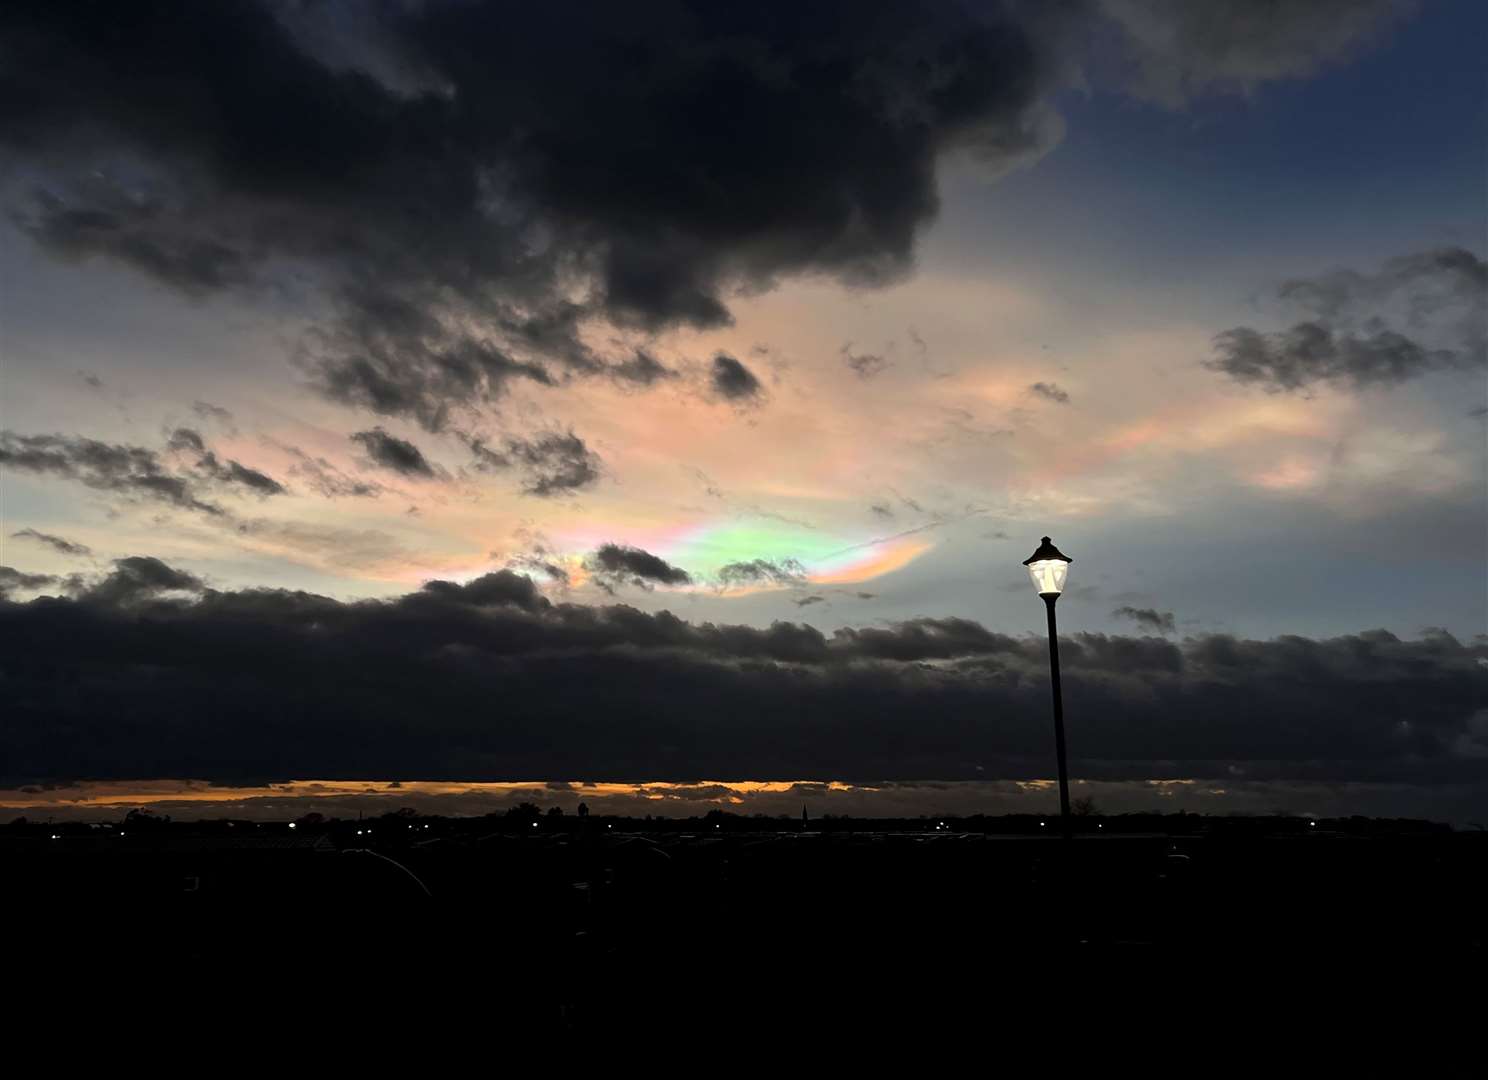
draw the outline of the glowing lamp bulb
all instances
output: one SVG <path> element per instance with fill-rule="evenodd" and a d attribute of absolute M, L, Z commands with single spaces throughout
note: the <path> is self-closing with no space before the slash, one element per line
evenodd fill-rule
<path fill-rule="evenodd" d="M 1050 538 L 1045 535 L 1039 548 L 1023 563 L 1028 569 L 1033 585 L 1041 597 L 1058 597 L 1062 592 L 1066 582 L 1069 564 L 1072 560 L 1060 552 L 1051 542 Z"/>

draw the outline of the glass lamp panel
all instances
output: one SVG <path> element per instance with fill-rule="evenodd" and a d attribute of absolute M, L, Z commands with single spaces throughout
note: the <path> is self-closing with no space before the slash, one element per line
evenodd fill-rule
<path fill-rule="evenodd" d="M 1061 594 L 1067 577 L 1068 563 L 1061 560 L 1051 559 L 1037 561 L 1029 564 L 1028 568 L 1032 582 L 1040 595 Z"/>

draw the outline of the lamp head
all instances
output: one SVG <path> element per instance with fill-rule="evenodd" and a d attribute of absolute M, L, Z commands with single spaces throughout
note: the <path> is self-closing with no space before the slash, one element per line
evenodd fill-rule
<path fill-rule="evenodd" d="M 1068 566 L 1072 560 L 1055 547 L 1048 536 L 1044 536 L 1038 549 L 1023 563 L 1028 569 L 1033 583 L 1040 596 L 1056 599 L 1062 592 L 1067 578 Z"/>

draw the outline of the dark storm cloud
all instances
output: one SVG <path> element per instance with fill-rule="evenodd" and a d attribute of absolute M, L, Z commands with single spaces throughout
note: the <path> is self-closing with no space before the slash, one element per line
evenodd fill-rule
<path fill-rule="evenodd" d="M 92 555 L 92 550 L 88 546 L 68 540 L 59 536 L 42 532 L 30 527 L 11 533 L 12 538 L 21 539 L 31 539 L 46 546 L 63 555 L 88 557 Z"/>
<path fill-rule="evenodd" d="M 1176 632 L 1175 616 L 1170 612 L 1162 612 L 1149 608 L 1138 608 L 1130 606 L 1121 606 L 1112 611 L 1112 617 L 1130 620 L 1143 628 L 1166 634 Z"/>
<path fill-rule="evenodd" d="M 785 621 L 767 628 L 686 622 L 669 613 L 552 603 L 523 575 L 501 570 L 464 585 L 441 581 L 394 600 L 349 602 L 284 590 L 215 591 L 154 559 L 121 560 L 112 575 L 73 597 L 0 604 L 0 656 L 10 708 L 0 731 L 0 782 L 189 776 L 222 782 L 265 777 L 536 779 L 570 776 L 617 780 L 835 778 L 865 780 L 1045 777 L 1048 773 L 1047 654 L 1043 636 L 1010 637 L 961 619 L 929 619 L 825 633 Z M 1286 637 L 1261 642 L 1214 634 L 1181 641 L 1074 633 L 1062 640 L 1065 702 L 1076 775 L 1093 781 L 1170 776 L 1357 782 L 1484 783 L 1488 767 L 1478 714 L 1488 682 L 1488 640 L 1467 645 L 1441 632 L 1411 641 L 1377 630 L 1323 640 Z"/>
<path fill-rule="evenodd" d="M 550 497 L 569 494 L 591 486 L 603 475 L 603 466 L 598 456 L 590 450 L 582 439 L 571 432 L 561 433 L 553 432 L 531 439 L 508 439 L 505 445 L 508 456 L 526 472 L 527 478 L 522 488 L 523 493 L 540 497 Z"/>
<path fill-rule="evenodd" d="M 1321 382 L 1356 386 L 1392 385 L 1436 371 L 1481 368 L 1488 364 L 1488 264 L 1462 248 L 1443 248 L 1391 259 L 1373 274 L 1341 269 L 1315 278 L 1286 281 L 1276 292 L 1282 306 L 1306 317 L 1282 332 L 1265 332 L 1239 326 L 1215 336 L 1215 355 L 1204 365 L 1243 384 L 1257 385 L 1274 392 L 1299 392 Z"/>
<path fill-rule="evenodd" d="M 585 566 L 597 585 L 613 593 L 615 587 L 628 584 L 644 589 L 651 589 L 657 584 L 675 586 L 691 584 L 693 577 L 684 569 L 673 566 L 657 556 L 638 548 L 610 543 L 602 546 L 585 559 Z"/>
<path fill-rule="evenodd" d="M 426 459 L 422 452 L 412 443 L 389 434 L 380 427 L 369 430 L 353 433 L 348 438 L 362 446 L 370 461 L 376 465 L 404 476 L 423 479 L 434 479 L 440 475 L 440 471 Z"/>
<path fill-rule="evenodd" d="M 645 381 L 652 369 L 593 355 L 579 333 L 591 320 L 645 331 L 727 325 L 732 293 L 767 288 L 784 275 L 822 273 L 856 286 L 892 282 L 912 268 L 915 237 L 936 213 L 935 162 L 945 152 L 966 147 L 1003 169 L 1041 152 L 1050 141 L 1040 102 L 1050 72 L 1037 27 L 951 3 L 650 5 L 637 9 L 590 1 L 505 8 L 465 3 L 342 5 L 133 3 L 123 8 L 16 0 L 2 14 L 7 120 L 0 135 L 33 187 L 12 197 L 12 218 L 45 249 L 68 259 L 114 259 L 190 295 L 285 284 L 278 268 L 297 263 L 332 296 L 339 313 L 305 341 L 299 360 L 314 386 L 338 401 L 441 428 L 453 409 L 495 399 L 512 379 L 557 380 L 602 373 Z"/>
<path fill-rule="evenodd" d="M 1059 137 L 1049 100 L 1081 70 L 1085 44 L 1113 27 L 1130 52 L 1137 90 L 1175 104 L 1197 92 L 1302 76 L 1356 51 L 1388 23 L 1392 5 L 1370 0 L 1281 5 L 1261 1 L 1099 0 L 1059 5 L 920 1 L 618 5 L 591 0 L 514 7 L 458 2 L 184 4 L 155 0 L 116 5 L 13 0 L 0 11 L 1 145 L 15 164 L 5 196 L 10 221 L 45 250 L 65 260 L 113 260 L 190 296 L 314 290 L 322 315 L 294 352 L 309 385 L 336 402 L 439 430 L 526 380 L 549 386 L 599 375 L 646 387 L 668 377 L 651 357 L 600 355 L 584 341 L 588 327 L 658 331 L 729 324 L 732 296 L 759 292 L 792 275 L 826 275 L 851 286 L 884 285 L 912 271 L 916 238 L 938 211 L 936 168 L 946 153 L 968 153 L 1000 173 L 1037 157 Z M 735 401 L 753 396 L 729 382 L 716 388 Z"/>
<path fill-rule="evenodd" d="M 756 376 L 741 362 L 725 353 L 719 353 L 714 358 L 711 369 L 710 382 L 714 392 L 726 400 L 739 403 L 757 401 L 764 391 L 762 385 Z"/>
<path fill-rule="evenodd" d="M 1070 395 L 1056 384 L 1051 382 L 1044 382 L 1040 381 L 1030 385 L 1027 390 L 1050 401 L 1060 404 L 1067 404 L 1070 400 Z"/>
<path fill-rule="evenodd" d="M 22 436 L 6 430 L 0 433 L 0 467 L 72 479 L 92 489 L 126 497 L 156 500 L 185 509 L 220 517 L 227 513 L 221 507 L 198 498 L 193 481 L 168 469 L 155 451 L 140 447 L 106 443 L 78 436 L 48 435 Z"/>
<path fill-rule="evenodd" d="M 718 581 L 725 586 L 757 584 L 794 585 L 805 582 L 806 572 L 804 565 L 795 559 L 787 558 L 775 561 L 762 559 L 735 562 L 724 565 L 718 572 Z"/>

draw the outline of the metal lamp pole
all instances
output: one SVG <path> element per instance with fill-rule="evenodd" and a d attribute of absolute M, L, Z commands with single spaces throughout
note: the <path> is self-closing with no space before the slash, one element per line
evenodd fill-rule
<path fill-rule="evenodd" d="M 1056 605 L 1058 594 L 1044 596 L 1047 612 L 1052 694 L 1060 802 L 1061 828 L 1064 839 L 1070 839 L 1072 835 L 1071 813 L 1066 758 L 1066 744 L 1063 718 L 1062 699 L 1056 617 Z"/>
<path fill-rule="evenodd" d="M 1040 547 L 1025 562 L 1036 589 L 1046 605 L 1048 630 L 1053 710 L 1055 730 L 1062 835 L 1066 839 L 1072 839 L 1072 827 L 1066 758 L 1056 614 L 1056 605 L 1066 581 L 1070 559 L 1053 546 L 1049 537 L 1044 536 Z"/>

